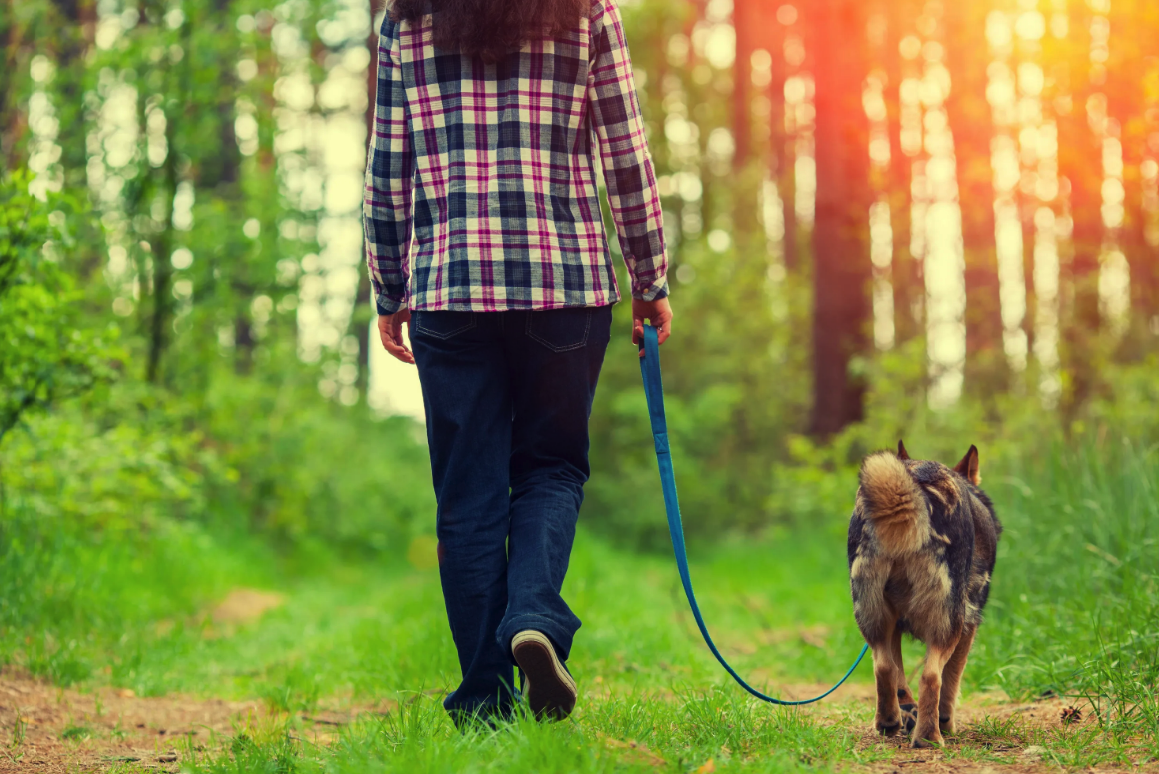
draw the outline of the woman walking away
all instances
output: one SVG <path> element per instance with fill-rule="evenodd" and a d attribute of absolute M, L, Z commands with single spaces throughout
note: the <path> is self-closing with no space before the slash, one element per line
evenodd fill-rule
<path fill-rule="evenodd" d="M 367 170 L 364 208 L 367 252 L 383 345 L 396 359 L 417 364 L 422 389 L 437 510 L 438 559 L 447 613 L 463 680 L 443 703 L 456 722 L 507 717 L 515 705 L 514 666 L 520 667 L 524 695 L 536 717 L 565 718 L 576 703 L 576 684 L 565 666 L 580 622 L 560 596 L 588 471 L 588 420 L 612 321 L 611 307 L 620 297 L 602 222 L 595 167 L 597 148 L 621 250 L 631 279 L 634 343 L 641 338 L 644 319 L 659 327 L 662 344 L 671 326 L 661 211 L 619 12 L 611 0 L 395 0 L 380 31 L 375 129 Z M 401 335 L 407 322 L 413 354 Z"/>

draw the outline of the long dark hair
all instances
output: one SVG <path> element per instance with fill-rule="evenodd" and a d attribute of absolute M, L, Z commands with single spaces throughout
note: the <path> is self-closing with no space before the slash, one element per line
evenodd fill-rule
<path fill-rule="evenodd" d="M 433 10 L 433 44 L 443 50 L 458 50 L 469 55 L 477 55 L 489 62 L 495 62 L 527 41 L 552 37 L 576 28 L 589 9 L 589 0 L 392 0 L 389 12 L 394 20 L 415 22 Z"/>

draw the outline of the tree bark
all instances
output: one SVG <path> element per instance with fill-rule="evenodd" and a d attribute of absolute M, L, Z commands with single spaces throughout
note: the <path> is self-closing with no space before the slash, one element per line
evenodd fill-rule
<path fill-rule="evenodd" d="M 751 56 L 755 48 L 756 9 L 753 0 L 734 0 L 733 23 L 736 39 L 735 48 L 736 52 L 733 71 L 734 78 L 732 100 L 732 122 L 735 152 L 733 158 L 734 168 L 738 171 L 742 170 L 750 158 L 752 141 L 750 99 L 752 80 Z"/>
<path fill-rule="evenodd" d="M 868 120 L 862 105 L 867 46 L 864 4 L 859 0 L 821 0 L 811 7 L 813 32 L 816 121 L 816 213 L 813 233 L 814 271 L 813 349 L 814 395 L 811 432 L 824 438 L 863 418 L 865 382 L 853 369 L 854 359 L 868 355 L 869 347 L 871 265 L 868 236 L 869 181 Z"/>
<path fill-rule="evenodd" d="M 1034 353 L 1037 312 L 1037 297 L 1035 289 L 1035 262 L 1036 232 L 1035 217 L 1038 204 L 1038 197 L 1023 192 L 1019 194 L 1019 204 L 1022 238 L 1022 261 L 1025 292 L 1025 310 L 1022 326 L 1027 341 L 1027 363 L 1029 364 Z"/>
<path fill-rule="evenodd" d="M 912 236 L 912 159 L 906 155 L 901 146 L 901 83 L 904 77 L 899 43 L 909 28 L 906 19 L 909 8 L 899 0 L 887 2 L 886 64 L 888 81 L 885 95 L 890 151 L 890 163 L 888 173 L 888 197 L 892 235 L 891 278 L 894 312 L 895 344 L 900 345 L 922 334 L 924 326 L 923 313 L 925 292 L 921 268 L 911 250 Z"/>
<path fill-rule="evenodd" d="M 1098 284 L 1099 260 L 1104 233 L 1101 210 L 1102 164 L 1102 142 L 1089 125 L 1086 105 L 1091 92 L 1090 71 L 1090 20 L 1087 8 L 1068 4 L 1070 14 L 1068 50 L 1060 75 L 1064 79 L 1062 99 L 1056 99 L 1059 143 L 1059 172 L 1069 187 L 1069 212 L 1073 225 L 1069 265 L 1061 261 L 1059 284 L 1061 361 L 1064 372 L 1069 375 L 1069 386 L 1063 397 L 1063 412 L 1069 416 L 1088 398 L 1095 383 L 1097 340 L 1100 327 Z M 1067 309 L 1062 303 L 1069 297 L 1071 301 Z"/>
<path fill-rule="evenodd" d="M 56 0 L 55 4 L 58 18 L 57 53 L 58 71 L 56 77 L 58 98 L 55 105 L 60 126 L 57 141 L 61 148 L 61 163 L 65 188 L 84 188 L 87 177 L 87 125 L 84 106 L 84 83 L 88 68 L 85 61 L 95 33 L 96 9 L 94 0 Z"/>
<path fill-rule="evenodd" d="M 1119 123 L 1123 157 L 1124 221 L 1120 235 L 1120 243 L 1129 266 L 1131 302 L 1132 328 L 1145 333 L 1151 320 L 1159 311 L 1159 253 L 1146 239 L 1146 217 L 1142 171 L 1148 138 L 1147 101 L 1142 74 L 1146 65 L 1139 42 L 1144 27 L 1142 9 L 1136 0 L 1116 0 L 1111 7 L 1111 33 L 1110 46 L 1112 59 L 1108 67 L 1108 91 L 1110 113 Z"/>
<path fill-rule="evenodd" d="M 363 247 L 363 264 L 359 277 L 351 318 L 351 327 L 358 343 L 357 379 L 356 386 L 363 397 L 368 396 L 370 375 L 370 349 L 372 345 L 369 324 L 375 315 L 376 308 L 371 299 L 372 288 L 369 277 L 364 242 Z M 367 144 L 366 148 L 368 153 L 374 137 L 375 123 L 375 110 L 377 83 L 377 63 L 378 31 L 374 28 L 375 2 L 371 0 L 370 5 L 371 25 L 366 44 L 371 55 L 368 67 L 366 87 L 367 99 L 365 118 Z"/>
<path fill-rule="evenodd" d="M 954 143 L 965 268 L 966 307 L 965 315 L 966 343 L 965 390 L 986 396 L 1005 386 L 1008 369 L 1004 350 L 996 243 L 995 196 L 991 158 L 993 125 L 990 107 L 986 99 L 987 61 L 985 44 L 986 6 L 980 3 L 953 2 L 946 4 L 947 61 L 952 81 L 951 92 L 946 105 Z"/>
<path fill-rule="evenodd" d="M 796 152 L 796 134 L 788 130 L 785 94 L 785 85 L 789 75 L 789 67 L 784 55 L 784 26 L 774 22 L 771 49 L 771 79 L 769 87 L 770 113 L 771 175 L 775 183 L 781 201 L 783 225 L 783 242 L 782 251 L 784 267 L 789 272 L 795 271 L 800 265 L 798 227 L 796 215 L 796 183 L 795 174 Z"/>
<path fill-rule="evenodd" d="M 177 160 L 175 144 L 175 113 L 167 110 L 166 125 L 167 155 L 163 166 L 164 176 L 161 194 L 165 198 L 166 210 L 165 221 L 161 230 L 150 242 L 152 263 L 152 305 L 149 330 L 149 343 L 146 378 L 149 382 L 158 383 L 162 378 L 161 367 L 168 341 L 168 329 L 172 316 L 171 286 L 172 274 L 171 256 L 173 248 L 173 206 L 177 185 Z"/>

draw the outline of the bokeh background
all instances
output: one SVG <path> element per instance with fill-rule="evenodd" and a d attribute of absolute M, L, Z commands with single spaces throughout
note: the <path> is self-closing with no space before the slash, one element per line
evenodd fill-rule
<path fill-rule="evenodd" d="M 671 433 L 687 528 L 694 544 L 808 533 L 832 548 L 839 590 L 844 530 L 861 455 L 904 439 L 913 455 L 953 463 L 975 442 L 997 502 L 1050 501 L 1051 535 L 1074 535 L 1076 558 L 1116 557 L 1117 583 L 1154 569 L 1154 484 L 1159 392 L 1159 8 L 1152 0 L 623 0 L 622 7 L 660 188 L 670 256 L 675 335 L 663 351 Z M 5 163 L 0 204 L 0 634 L 6 658 L 66 681 L 90 674 L 87 645 L 175 611 L 194 610 L 236 584 L 363 563 L 428 569 L 434 565 L 434 514 L 416 374 L 379 351 L 361 245 L 361 193 L 381 2 L 359 0 L 4 0 L 0 6 L 0 145 Z M 638 368 L 622 304 L 592 417 L 592 467 L 581 537 L 636 552 L 664 548 L 667 538 Z M 1131 498 L 1102 500 L 1066 487 L 1119 475 Z M 1126 520 L 1104 535 L 1082 532 L 1111 512 Z"/>

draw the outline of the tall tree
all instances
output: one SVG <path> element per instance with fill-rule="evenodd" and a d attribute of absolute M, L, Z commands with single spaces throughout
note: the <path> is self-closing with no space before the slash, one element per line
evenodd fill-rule
<path fill-rule="evenodd" d="M 987 394 L 1003 384 L 1006 368 L 1004 351 L 996 241 L 995 196 L 991 158 L 993 124 L 990 107 L 986 98 L 987 76 L 986 20 L 988 8 L 983 2 L 949 2 L 945 7 L 947 65 L 951 74 L 951 92 L 946 104 L 954 144 L 965 268 L 966 304 L 966 390 Z"/>
<path fill-rule="evenodd" d="M 1143 164 L 1146 159 L 1148 133 L 1147 100 L 1142 74 L 1146 66 L 1139 29 L 1145 29 L 1146 14 L 1150 12 L 1141 0 L 1116 0 L 1111 6 L 1110 54 L 1112 58 L 1108 65 L 1108 92 L 1110 113 L 1119 123 L 1123 159 L 1124 221 L 1119 241 L 1129 265 L 1133 330 L 1144 332 L 1149 322 L 1159 311 L 1159 252 L 1146 239 L 1147 214 L 1144 205 Z"/>
<path fill-rule="evenodd" d="M 752 129 L 751 102 L 752 80 L 752 54 L 756 47 L 759 8 L 754 0 L 733 0 L 733 25 L 736 37 L 732 102 L 732 127 L 735 149 L 733 159 L 735 168 L 739 171 L 748 163 L 752 149 Z"/>
<path fill-rule="evenodd" d="M 1063 190 L 1069 192 L 1068 209 L 1072 224 L 1070 262 L 1060 262 L 1060 301 L 1070 303 L 1060 307 L 1061 361 L 1065 376 L 1064 411 L 1069 414 L 1087 398 L 1094 384 L 1096 341 L 1100 326 L 1098 283 L 1099 262 L 1104 232 L 1102 216 L 1102 139 L 1092 128 L 1088 113 L 1088 104 L 1095 91 L 1091 78 L 1091 14 L 1085 2 L 1072 0 L 1068 4 L 1068 35 L 1061 60 L 1055 69 L 1058 92 L 1054 102 L 1058 125 L 1059 173 L 1066 182 Z"/>
<path fill-rule="evenodd" d="M 85 81 L 89 71 L 86 57 L 92 45 L 96 22 L 96 4 L 94 0 L 55 0 L 58 30 L 56 38 L 57 43 L 56 108 L 59 127 L 57 142 L 61 149 L 61 163 L 65 186 L 72 188 L 83 188 L 86 178 L 87 149 L 86 145 L 87 125 L 84 100 Z"/>
<path fill-rule="evenodd" d="M 888 173 L 888 196 L 892 233 L 891 282 L 893 295 L 895 343 L 902 344 L 921 334 L 923 329 L 924 285 L 921 265 L 911 251 L 912 235 L 912 159 L 905 153 L 901 143 L 901 85 L 905 75 L 900 47 L 902 39 L 911 32 L 912 21 L 918 10 L 910 0 L 886 0 L 886 46 L 885 59 L 887 80 L 885 100 L 890 148 L 890 161 Z"/>
<path fill-rule="evenodd" d="M 188 60 L 184 55 L 175 58 L 171 52 L 167 62 L 159 70 L 160 81 L 155 110 L 159 111 L 164 121 L 165 154 L 159 179 L 151 192 L 162 214 L 150 231 L 148 242 L 149 252 L 151 303 L 147 325 L 148 352 L 146 366 L 146 379 L 151 382 L 163 381 L 162 363 L 170 341 L 170 329 L 174 311 L 172 292 L 173 269 L 171 258 L 175 245 L 175 197 L 179 181 L 178 160 L 178 126 L 188 101 L 190 77 Z M 187 16 L 180 22 L 179 39 L 182 52 L 190 50 L 192 25 Z M 162 40 L 161 21 L 167 9 L 166 3 L 158 2 L 151 6 L 152 16 L 150 22 Z"/>
<path fill-rule="evenodd" d="M 813 351 L 814 401 L 811 427 L 814 434 L 825 437 L 862 418 L 865 387 L 864 379 L 853 370 L 854 359 L 868 354 L 869 346 L 871 264 L 869 255 L 868 212 L 870 201 L 868 144 L 869 124 L 862 103 L 867 51 L 865 7 L 861 0 L 820 0 L 810 7 L 814 58 L 816 126 L 816 211 L 813 235 L 814 269 Z"/>
<path fill-rule="evenodd" d="M 363 245 L 363 264 L 360 268 L 359 277 L 350 325 L 358 343 L 358 371 L 357 386 L 362 396 L 367 396 L 369 388 L 369 369 L 371 340 L 370 333 L 370 323 L 373 318 L 376 307 L 371 298 L 371 287 L 368 269 L 365 265 L 365 245 Z M 367 69 L 365 122 L 368 153 L 374 136 L 375 109 L 377 85 L 377 72 L 378 32 L 375 28 L 375 0 L 369 0 L 370 27 L 366 43 L 370 56 Z"/>
<path fill-rule="evenodd" d="M 776 185 L 782 208 L 783 232 L 783 260 L 786 270 L 794 271 L 800 264 L 798 225 L 796 215 L 796 133 L 789 130 L 785 91 L 786 83 L 791 73 L 785 54 L 785 42 L 788 25 L 784 23 L 769 24 L 770 31 L 771 77 L 769 86 L 770 114 L 770 174 Z"/>

